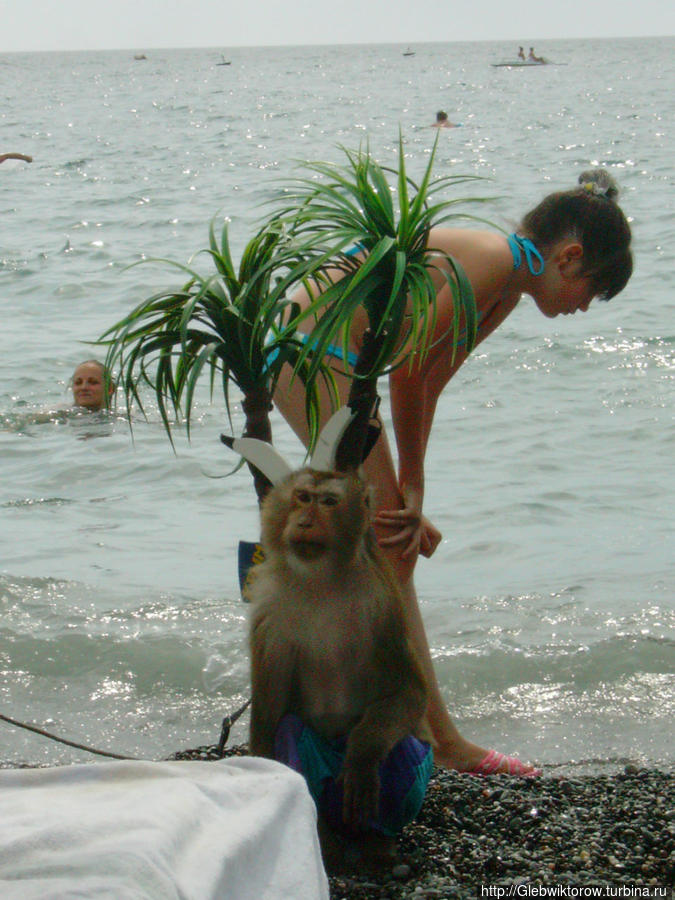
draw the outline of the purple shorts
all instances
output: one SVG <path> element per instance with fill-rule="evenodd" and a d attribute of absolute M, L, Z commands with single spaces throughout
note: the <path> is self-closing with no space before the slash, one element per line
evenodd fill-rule
<path fill-rule="evenodd" d="M 285 715 L 280 722 L 275 739 L 275 759 L 289 766 L 304 776 L 319 812 L 335 828 L 344 829 L 342 818 L 342 787 L 336 782 L 344 761 L 346 738 L 326 739 L 305 724 L 296 715 Z M 433 753 L 429 744 L 410 735 L 398 742 L 380 767 L 380 792 L 378 818 L 369 822 L 369 827 L 393 837 L 417 815 L 422 805 L 433 766 Z"/>

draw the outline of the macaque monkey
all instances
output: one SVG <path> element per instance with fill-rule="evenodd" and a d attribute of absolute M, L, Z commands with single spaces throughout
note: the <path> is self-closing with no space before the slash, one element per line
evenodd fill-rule
<path fill-rule="evenodd" d="M 423 737 L 427 695 L 425 678 L 408 638 L 400 588 L 372 533 L 369 491 L 359 474 L 318 471 L 306 468 L 283 479 L 266 497 L 262 507 L 262 542 L 266 560 L 255 567 L 248 594 L 252 604 L 250 635 L 252 686 L 250 753 L 287 762 L 305 775 L 321 816 L 334 828 L 353 834 L 375 830 L 392 836 L 419 812 L 432 766 L 431 748 L 417 737 Z M 417 799 L 411 812 L 409 784 L 401 786 L 401 761 L 395 777 L 386 773 L 388 761 L 407 752 L 403 768 L 416 783 Z M 407 814 L 392 825 L 391 807 L 397 808 L 402 792 L 406 794 Z M 327 759 L 334 761 L 329 798 L 325 780 Z M 302 754 L 309 741 L 311 763 Z"/>

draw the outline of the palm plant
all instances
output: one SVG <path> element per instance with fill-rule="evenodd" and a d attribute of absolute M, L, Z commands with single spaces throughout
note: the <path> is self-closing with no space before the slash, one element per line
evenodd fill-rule
<path fill-rule="evenodd" d="M 472 179 L 466 176 L 450 176 L 430 181 L 436 143 L 419 186 L 406 175 L 403 142 L 400 138 L 398 171 L 379 166 L 367 151 L 344 151 L 348 164 L 306 163 L 311 176 L 297 179 L 271 217 L 245 247 L 237 270 L 232 260 L 226 224 L 217 240 L 213 221 L 210 225 L 208 254 L 216 270 L 203 277 L 191 266 L 163 260 L 189 277 L 183 287 L 157 292 L 103 334 L 98 341 L 108 346 L 107 366 L 118 374 L 130 411 L 134 403 L 143 411 L 141 385 L 152 387 L 166 429 L 171 439 L 171 409 L 177 417 L 184 413 L 188 434 L 196 387 L 205 369 L 209 372 L 211 393 L 219 381 L 230 420 L 231 384 L 241 389 L 246 420 L 244 434 L 271 443 L 270 404 L 282 366 L 288 362 L 304 385 L 311 446 L 317 438 L 320 416 L 318 383 L 325 381 L 334 407 L 339 402 L 337 387 L 323 361 L 328 344 L 339 342 L 347 349 L 351 324 L 358 309 L 365 308 L 370 323 L 356 364 L 348 403 L 354 414 L 337 456 L 338 469 L 356 468 L 362 461 L 367 432 L 377 395 L 377 379 L 407 359 L 411 365 L 428 352 L 434 334 L 436 293 L 431 274 L 433 267 L 444 273 L 454 298 L 454 320 L 450 328 L 455 345 L 463 319 L 468 349 L 473 345 L 476 327 L 475 304 L 470 283 L 453 259 L 428 247 L 430 228 L 455 216 L 452 208 L 459 200 L 429 202 L 431 187 L 436 192 Z M 300 283 L 315 297 L 303 311 L 287 298 Z M 270 482 L 252 466 L 258 499 L 265 495 Z M 310 339 L 303 343 L 296 335 L 296 328 L 312 323 Z M 397 210 L 386 173 L 396 174 Z M 342 277 L 330 279 L 325 271 L 329 261 Z"/>
<path fill-rule="evenodd" d="M 314 322 L 310 340 L 298 352 L 297 365 L 305 367 L 308 384 L 318 375 L 327 345 L 340 341 L 346 360 L 352 321 L 358 309 L 366 310 L 369 325 L 355 366 L 348 403 L 354 418 L 338 449 L 337 464 L 340 469 L 355 468 L 361 463 L 369 424 L 377 399 L 377 380 L 395 366 L 422 360 L 430 348 L 436 320 L 436 291 L 430 271 L 442 272 L 452 292 L 454 312 L 451 328 L 452 354 L 456 348 L 463 318 L 468 351 L 472 349 L 476 333 L 476 310 L 472 288 L 460 266 L 448 254 L 440 254 L 427 244 L 431 227 L 455 218 L 454 206 L 468 199 L 428 202 L 432 186 L 435 192 L 473 180 L 476 176 L 448 176 L 430 181 L 438 136 L 419 186 L 406 175 L 403 141 L 399 137 L 399 162 L 397 171 L 380 166 L 367 150 L 351 151 L 344 148 L 347 164 L 310 163 L 305 166 L 315 176 L 298 179 L 278 213 L 279 221 L 286 222 L 300 241 L 332 250 L 331 266 L 339 270 L 341 278 L 323 281 L 323 294 L 291 324 L 295 327 L 310 316 Z M 398 211 L 385 173 L 395 174 Z M 354 248 L 364 252 L 356 257 Z"/>
<path fill-rule="evenodd" d="M 204 277 L 191 267 L 167 260 L 161 261 L 188 275 L 189 280 L 180 288 L 162 291 L 146 299 L 98 339 L 109 348 L 106 363 L 110 371 L 118 371 L 129 412 L 134 404 L 144 413 L 141 386 L 148 386 L 153 390 L 165 428 L 171 440 L 171 419 L 184 413 L 188 436 L 196 387 L 205 368 L 209 371 L 211 396 L 219 379 L 230 421 L 231 383 L 243 393 L 242 407 L 246 417 L 244 435 L 271 443 L 270 402 L 281 367 L 288 362 L 306 383 L 306 413 L 313 439 L 318 430 L 319 412 L 316 385 L 317 370 L 314 366 L 311 379 L 307 379 L 308 363 L 299 357 L 302 346 L 286 322 L 295 318 L 292 304 L 285 298 L 290 284 L 303 280 L 305 270 L 321 265 L 311 248 L 300 248 L 278 220 L 266 224 L 245 247 L 237 271 L 231 257 L 227 223 L 217 241 L 213 220 L 209 232 L 209 247 L 202 251 L 214 262 L 215 272 Z M 261 500 L 269 487 L 269 480 L 251 465 L 257 495 Z"/>

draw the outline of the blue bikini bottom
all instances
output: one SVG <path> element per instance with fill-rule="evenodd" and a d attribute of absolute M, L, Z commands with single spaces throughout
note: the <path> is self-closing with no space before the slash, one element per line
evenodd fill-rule
<path fill-rule="evenodd" d="M 344 362 L 343 349 L 335 344 L 329 344 L 325 352 L 327 356 L 330 356 L 340 361 Z M 347 361 L 351 369 L 355 367 L 358 356 L 354 351 L 348 351 Z M 278 356 L 279 352 L 279 348 L 275 348 L 267 355 L 267 365 L 271 364 Z M 297 331 L 296 336 L 304 345 L 308 342 L 311 336 Z"/>

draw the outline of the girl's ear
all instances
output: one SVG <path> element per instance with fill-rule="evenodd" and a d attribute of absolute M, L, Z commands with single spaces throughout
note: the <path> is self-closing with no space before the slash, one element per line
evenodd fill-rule
<path fill-rule="evenodd" d="M 579 242 L 574 241 L 562 245 L 558 253 L 558 263 L 560 270 L 563 275 L 574 276 L 579 273 L 583 264 L 583 258 L 584 254 L 583 247 Z"/>
<path fill-rule="evenodd" d="M 561 251 L 561 260 L 569 262 L 573 261 L 577 261 L 583 258 L 583 246 L 578 242 L 571 242 L 571 243 L 564 245 Z"/>

